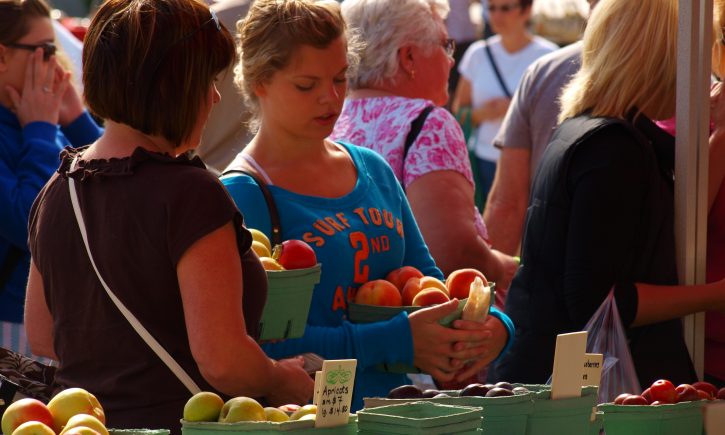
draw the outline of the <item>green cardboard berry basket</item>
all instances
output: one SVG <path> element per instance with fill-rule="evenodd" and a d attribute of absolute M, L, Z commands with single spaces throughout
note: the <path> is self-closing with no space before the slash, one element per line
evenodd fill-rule
<path fill-rule="evenodd" d="M 434 403 L 458 407 L 475 407 L 479 409 L 482 418 L 480 427 L 482 435 L 496 435 L 500 434 L 513 435 L 525 435 L 529 416 L 533 410 L 533 393 L 518 394 L 513 396 L 493 397 L 479 397 L 473 396 L 459 397 L 460 390 L 440 391 L 451 396 L 438 398 L 424 399 L 404 399 L 364 398 L 365 409 L 394 404 L 409 403 L 417 401 Z"/>
<path fill-rule="evenodd" d="M 546 385 L 527 385 L 513 384 L 517 386 L 523 386 L 532 391 L 533 410 L 528 420 L 526 435 L 532 435 L 589 434 L 597 424 L 596 417 L 596 409 L 598 389 L 596 386 L 590 386 L 582 387 L 581 397 L 552 400 L 550 386 Z"/>
<path fill-rule="evenodd" d="M 674 404 L 653 405 L 617 405 L 610 403 L 599 405 L 598 409 L 603 413 L 604 429 L 607 435 L 701 435 L 703 431 L 703 419 L 702 408 L 707 401 L 693 401 Z"/>
<path fill-rule="evenodd" d="M 408 313 L 412 313 L 426 307 L 410 306 L 395 307 L 360 304 L 350 302 L 348 309 L 348 318 L 353 323 L 371 323 L 389 320 L 404 311 Z M 420 373 L 420 370 L 415 366 L 399 363 L 401 364 L 383 364 L 376 366 L 377 370 L 393 373 Z M 439 323 L 444 326 L 450 326 L 454 320 L 460 319 L 463 308 L 467 299 L 461 299 L 459 303 L 458 309 L 453 313 L 441 319 Z"/>
<path fill-rule="evenodd" d="M 181 419 L 182 427 L 182 435 L 272 435 L 282 432 L 288 432 L 294 435 L 354 435 L 358 434 L 357 416 L 351 414 L 347 424 L 340 426 L 325 428 L 315 428 L 313 420 L 292 421 L 277 423 L 279 422 L 248 422 L 228 423 L 206 422 L 188 422 Z"/>
<path fill-rule="evenodd" d="M 481 417 L 480 408 L 463 406 L 453 406 L 435 403 L 428 401 L 418 401 L 408 403 L 365 409 L 358 412 L 358 435 L 398 434 L 425 435 L 464 434 L 480 434 Z"/>
<path fill-rule="evenodd" d="M 109 435 L 169 435 L 171 430 L 163 429 L 108 429 Z"/>
<path fill-rule="evenodd" d="M 314 287 L 320 281 L 321 265 L 317 265 L 311 268 L 277 271 L 267 271 L 268 285 L 267 301 L 265 305 L 260 323 L 260 340 L 272 340 L 302 337 L 305 330 Z"/>

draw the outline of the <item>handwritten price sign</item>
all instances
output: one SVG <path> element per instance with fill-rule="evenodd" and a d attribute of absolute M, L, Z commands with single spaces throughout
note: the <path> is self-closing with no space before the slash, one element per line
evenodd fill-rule
<path fill-rule="evenodd" d="M 349 360 L 325 360 L 321 371 L 316 373 L 315 383 L 316 387 L 316 396 L 314 401 L 317 405 L 317 411 L 315 423 L 315 427 L 331 427 L 348 424 L 357 362 L 354 358 Z"/>

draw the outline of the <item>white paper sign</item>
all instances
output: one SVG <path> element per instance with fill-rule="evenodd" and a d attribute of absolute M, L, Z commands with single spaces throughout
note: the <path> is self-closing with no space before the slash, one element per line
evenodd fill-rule
<path fill-rule="evenodd" d="M 581 396 L 581 386 L 584 369 L 582 362 L 585 354 L 587 335 L 586 331 L 557 335 L 552 380 L 551 398 L 554 400 Z"/>
<path fill-rule="evenodd" d="M 603 370 L 603 354 L 593 354 L 585 353 L 583 368 L 584 372 L 582 378 L 581 386 L 600 386 L 602 370 Z"/>
<path fill-rule="evenodd" d="M 350 408 L 353 391 L 357 361 L 353 359 L 348 360 L 324 360 L 321 373 L 316 377 L 320 377 L 319 386 L 320 390 L 317 395 L 317 410 L 315 424 L 316 428 L 337 426 L 347 424 L 349 420 Z"/>

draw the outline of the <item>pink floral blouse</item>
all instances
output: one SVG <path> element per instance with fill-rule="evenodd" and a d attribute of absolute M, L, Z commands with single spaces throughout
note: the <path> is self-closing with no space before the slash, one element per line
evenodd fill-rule
<path fill-rule="evenodd" d="M 352 144 L 371 149 L 382 155 L 392 168 L 398 180 L 402 180 L 405 188 L 421 176 L 434 171 L 451 170 L 462 174 L 469 183 L 473 184 L 472 174 L 468 152 L 462 131 L 457 121 L 447 110 L 438 107 L 430 112 L 416 140 L 410 148 L 405 163 L 405 171 L 402 162 L 405 140 L 410 130 L 411 123 L 423 109 L 435 104 L 428 100 L 394 96 L 348 99 L 330 137 L 333 140 L 343 140 Z M 484 240 L 488 241 L 488 234 L 480 212 L 474 206 L 473 210 L 476 228 Z"/>

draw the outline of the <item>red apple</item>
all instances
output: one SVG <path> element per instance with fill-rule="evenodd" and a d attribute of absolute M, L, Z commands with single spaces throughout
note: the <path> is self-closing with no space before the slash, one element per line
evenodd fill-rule
<path fill-rule="evenodd" d="M 682 384 L 676 387 L 677 397 L 677 402 L 695 401 L 702 400 L 696 389 L 692 385 L 688 384 Z"/>
<path fill-rule="evenodd" d="M 649 402 L 647 403 L 652 403 L 653 401 L 651 394 L 651 392 L 649 388 L 646 388 L 641 395 Z"/>
<path fill-rule="evenodd" d="M 476 277 L 480 277 L 484 283 L 484 285 L 488 285 L 488 282 L 483 274 L 478 270 L 470 268 L 456 270 L 451 273 L 446 280 L 445 284 L 448 290 L 450 298 L 464 299 L 468 297 L 471 283 L 473 282 Z"/>
<path fill-rule="evenodd" d="M 622 403 L 622 405 L 648 405 L 648 404 L 647 400 L 643 397 L 639 395 L 630 395 L 624 399 Z"/>
<path fill-rule="evenodd" d="M 713 398 L 717 396 L 718 389 L 712 384 L 708 382 L 700 381 L 699 381 L 692 384 L 693 387 L 698 390 L 703 391 L 707 393 Z"/>
<path fill-rule="evenodd" d="M 725 387 L 719 389 L 717 394 L 716 397 L 716 398 L 721 400 L 725 400 Z"/>
<path fill-rule="evenodd" d="M 355 296 L 355 303 L 362 304 L 384 306 L 401 306 L 402 302 L 402 297 L 396 286 L 388 281 L 382 279 L 367 282 L 358 289 Z"/>
<path fill-rule="evenodd" d="M 410 278 L 422 278 L 423 274 L 416 268 L 412 266 L 403 266 L 392 271 L 388 273 L 385 279 L 393 284 L 402 292 L 405 285 Z"/>
<path fill-rule="evenodd" d="M 295 269 L 309 268 L 315 266 L 317 263 L 316 255 L 313 249 L 305 242 L 300 240 L 292 239 L 284 241 L 281 245 L 276 245 L 273 249 L 273 258 L 283 267 L 288 270 Z"/>
<path fill-rule="evenodd" d="M 53 417 L 47 406 L 38 400 L 30 398 L 25 398 L 14 402 L 9 405 L 2 416 L 1 426 L 3 434 L 12 434 L 18 427 L 24 423 L 34 421 L 42 423 L 52 428 L 53 426 Z"/>
<path fill-rule="evenodd" d="M 658 401 L 664 403 L 677 403 L 677 392 L 673 384 L 668 380 L 661 379 L 654 382 L 650 387 L 650 392 L 653 400 Z"/>
<path fill-rule="evenodd" d="M 621 405 L 626 398 L 632 395 L 628 393 L 622 393 L 615 398 L 614 403 L 614 404 L 619 405 Z"/>

